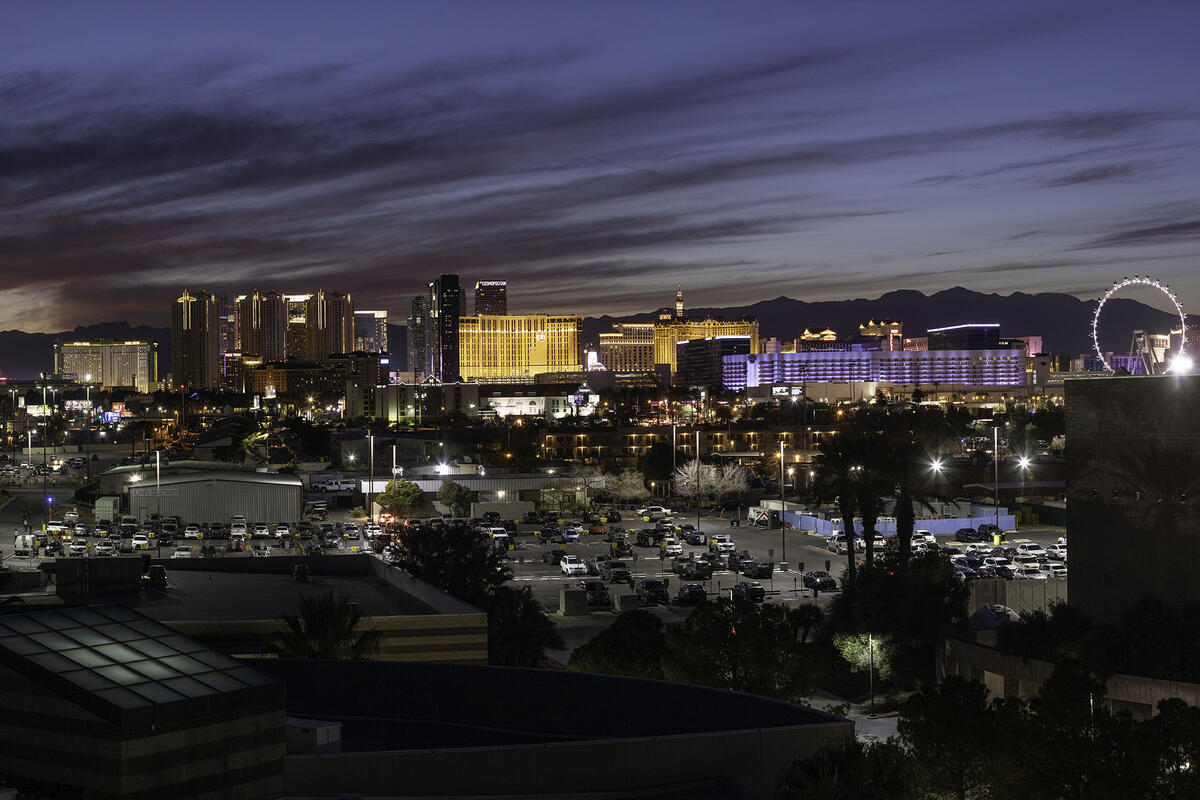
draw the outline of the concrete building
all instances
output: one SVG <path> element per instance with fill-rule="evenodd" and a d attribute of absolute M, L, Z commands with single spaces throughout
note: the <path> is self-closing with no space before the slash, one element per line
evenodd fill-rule
<path fill-rule="evenodd" d="M 235 471 L 221 472 L 217 471 L 164 475 L 156 481 L 155 470 L 152 463 L 148 468 L 131 473 L 124 489 L 128 496 L 128 502 L 121 504 L 140 519 L 149 519 L 152 514 L 178 515 L 187 523 L 227 523 L 232 516 L 242 515 L 252 522 L 292 522 L 300 519 L 303 511 L 302 482 L 297 475 Z"/>
<path fill-rule="evenodd" d="M 740 336 L 724 335 L 686 341 L 677 343 L 677 362 L 679 366 L 678 379 L 674 382 L 690 386 L 697 386 L 713 392 L 721 392 L 723 387 L 723 359 L 730 356 L 749 355 L 751 351 L 750 336 Z"/>
<path fill-rule="evenodd" d="M 285 685 L 243 663 L 209 649 L 160 623 L 119 605 L 96 605 L 10 614 L 0 619 L 0 737 L 0 772 L 28 797 L 85 798 L 273 798 L 282 794 L 285 745 Z"/>
<path fill-rule="evenodd" d="M 308 360 L 322 360 L 332 355 L 352 352 L 355 348 L 355 317 L 352 297 L 348 294 L 319 290 L 308 296 L 305 304 L 306 326 L 305 344 L 302 357 Z"/>
<path fill-rule="evenodd" d="M 417 383 L 393 384 L 374 387 L 374 419 L 385 420 L 388 424 L 418 425 L 425 419 L 435 419 L 449 415 L 460 415 L 467 419 L 478 419 L 480 412 L 480 388 L 478 384 L 468 383 L 457 383 L 441 384 L 429 381 Z M 347 405 L 347 415 L 352 416 L 366 415 L 366 408 L 360 410 Z"/>
<path fill-rule="evenodd" d="M 998 323 L 969 323 L 957 325 L 927 329 L 929 351 L 950 350 L 993 350 L 1001 348 Z"/>
<path fill-rule="evenodd" d="M 157 351 L 158 345 L 154 342 L 132 341 L 117 342 L 112 340 L 80 341 L 66 342 L 56 340 L 53 344 L 53 372 L 60 374 L 75 374 L 83 382 L 97 385 L 102 388 L 132 387 L 145 394 L 154 391 L 158 385 Z"/>
<path fill-rule="evenodd" d="M 462 313 L 462 299 L 460 282 L 458 274 L 443 274 L 429 284 L 430 294 L 429 314 L 431 322 L 428 340 L 430 363 L 425 372 L 441 382 L 452 382 L 460 379 L 460 347 L 459 326 Z"/>
<path fill-rule="evenodd" d="M 880 340 L 882 350 L 894 351 L 903 349 L 903 324 L 898 321 L 878 320 L 870 319 L 867 323 L 859 325 L 858 335 L 862 338 L 871 338 Z"/>
<path fill-rule="evenodd" d="M 1067 523 L 1070 539 L 1069 601 L 1098 622 L 1117 622 L 1139 599 L 1152 598 L 1174 606 L 1200 603 L 1200 582 L 1195 580 L 1195 565 L 1200 557 L 1200 455 L 1200 375 L 1069 380 L 1065 382 L 1067 481 Z M 1136 568 L 1120 554 L 1132 547 L 1136 552 Z"/>
<path fill-rule="evenodd" d="M 388 333 L 388 314 L 386 310 L 354 310 L 354 350 L 366 352 L 383 353 L 391 352 L 389 348 Z"/>
<path fill-rule="evenodd" d="M 548 372 L 583 371 L 581 318 L 577 316 L 550 316 L 543 314 L 463 317 L 459 322 L 459 346 L 460 372 L 463 380 L 474 382 L 532 381 L 536 375 Z"/>
<path fill-rule="evenodd" d="M 201 291 L 194 294 L 186 290 L 172 304 L 172 388 L 183 387 L 195 389 L 219 387 L 220 383 L 219 357 L 220 333 L 216 298 L 207 292 Z"/>
<path fill-rule="evenodd" d="M 672 374 L 672 382 L 676 380 L 675 375 L 679 370 L 677 348 L 679 342 L 722 336 L 748 336 L 751 344 L 751 353 L 759 353 L 759 340 L 758 321 L 751 319 L 727 320 L 711 318 L 690 318 L 685 315 L 682 294 L 679 290 L 674 309 L 663 309 L 659 314 L 653 330 L 653 356 L 655 364 L 667 364 Z"/>
<path fill-rule="evenodd" d="M 475 285 L 474 310 L 474 315 L 504 315 L 508 314 L 507 305 L 507 282 L 502 280 L 491 280 L 487 281 L 477 281 Z"/>
<path fill-rule="evenodd" d="M 265 362 L 283 362 L 287 356 L 288 304 L 283 295 L 274 291 L 264 293 L 257 290 L 250 294 L 237 297 L 239 333 L 242 356 L 261 358 Z"/>
<path fill-rule="evenodd" d="M 408 341 L 407 363 L 408 371 L 420 376 L 429 374 L 430 363 L 429 340 L 431 329 L 431 324 L 428 299 L 422 295 L 412 298 L 410 314 L 407 321 Z"/>
<path fill-rule="evenodd" d="M 614 323 L 611 332 L 599 333 L 599 361 L 608 371 L 635 372 L 653 371 L 655 365 L 654 352 L 654 323 Z"/>
<path fill-rule="evenodd" d="M 726 390 L 740 391 L 765 385 L 776 385 L 816 383 L 881 382 L 905 386 L 944 384 L 958 384 L 966 386 L 1008 386 L 1019 387 L 1027 385 L 1027 361 L 1023 349 L 995 350 L 955 350 L 891 351 L 853 349 L 846 350 L 726 356 L 723 360 L 724 386 Z"/>

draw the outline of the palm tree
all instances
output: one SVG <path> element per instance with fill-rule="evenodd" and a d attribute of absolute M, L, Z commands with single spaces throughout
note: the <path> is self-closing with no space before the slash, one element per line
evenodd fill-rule
<path fill-rule="evenodd" d="M 299 600 L 296 613 L 279 617 L 284 628 L 271 632 L 264 645 L 264 651 L 281 658 L 340 660 L 368 658 L 378 653 L 383 641 L 383 633 L 377 629 L 358 630 L 359 623 L 365 618 L 357 605 L 349 603 L 346 595 L 327 593 L 319 595 L 306 595 Z"/>
<path fill-rule="evenodd" d="M 920 458 L 923 452 L 917 444 L 906 438 L 900 438 L 891 443 L 890 475 L 895 503 L 894 514 L 896 521 L 896 539 L 898 543 L 899 567 L 902 580 L 906 580 L 911 556 L 911 544 L 915 526 L 916 513 L 918 509 L 934 513 L 934 502 L 947 500 L 930 483 L 931 472 L 937 469 L 930 464 L 931 460 Z"/>
<path fill-rule="evenodd" d="M 857 573 L 854 542 L 855 535 L 854 520 L 863 469 L 861 458 L 861 435 L 844 428 L 834 436 L 818 444 L 818 454 L 814 460 L 814 475 L 812 487 L 813 500 L 818 503 L 836 501 L 839 509 L 847 542 L 847 575 L 845 588 L 848 595 L 852 592 Z"/>

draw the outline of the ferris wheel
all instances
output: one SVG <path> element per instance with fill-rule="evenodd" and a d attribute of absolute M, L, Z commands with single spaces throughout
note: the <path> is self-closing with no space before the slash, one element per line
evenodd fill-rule
<path fill-rule="evenodd" d="M 1091 330 L 1095 353 L 1107 371 L 1112 372 L 1113 368 L 1103 353 L 1099 340 L 1099 323 L 1104 306 L 1108 300 L 1123 289 L 1136 285 L 1143 285 L 1151 287 L 1163 293 L 1172 305 L 1180 321 L 1180 336 L 1179 349 L 1169 368 L 1173 370 L 1188 371 L 1191 366 L 1191 359 L 1185 356 L 1186 336 L 1186 315 L 1178 300 L 1177 294 L 1171 290 L 1169 286 L 1149 276 L 1136 274 L 1131 277 L 1127 276 L 1115 282 L 1100 299 L 1093 316 Z"/>

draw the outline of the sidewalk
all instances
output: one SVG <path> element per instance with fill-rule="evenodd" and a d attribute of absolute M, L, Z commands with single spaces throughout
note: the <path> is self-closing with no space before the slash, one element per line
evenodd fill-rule
<path fill-rule="evenodd" d="M 818 689 L 808 700 L 807 704 L 819 710 L 825 710 L 831 706 L 848 706 L 849 710 L 844 714 L 845 718 L 855 722 L 856 737 L 861 741 L 880 741 L 896 736 L 899 716 L 898 712 L 894 711 L 872 716 L 867 705 L 855 704 Z"/>

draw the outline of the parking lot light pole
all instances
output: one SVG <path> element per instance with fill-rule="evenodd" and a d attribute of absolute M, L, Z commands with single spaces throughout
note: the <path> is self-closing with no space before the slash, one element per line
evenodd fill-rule
<path fill-rule="evenodd" d="M 367 503 L 367 514 L 368 522 L 373 522 L 373 492 L 374 470 L 374 435 L 369 433 L 368 438 L 369 444 L 369 459 L 370 463 L 369 468 L 368 498 Z"/>
<path fill-rule="evenodd" d="M 994 500 L 995 528 L 999 532 L 999 510 L 998 495 L 999 491 L 998 472 L 998 461 L 999 457 L 998 440 L 998 426 L 993 428 L 994 436 Z"/>
<path fill-rule="evenodd" d="M 785 521 L 785 500 L 784 473 L 785 443 L 780 433 L 780 502 L 781 504 L 779 518 L 781 541 L 781 563 L 786 563 L 786 544 L 785 529 L 784 525 Z"/>

